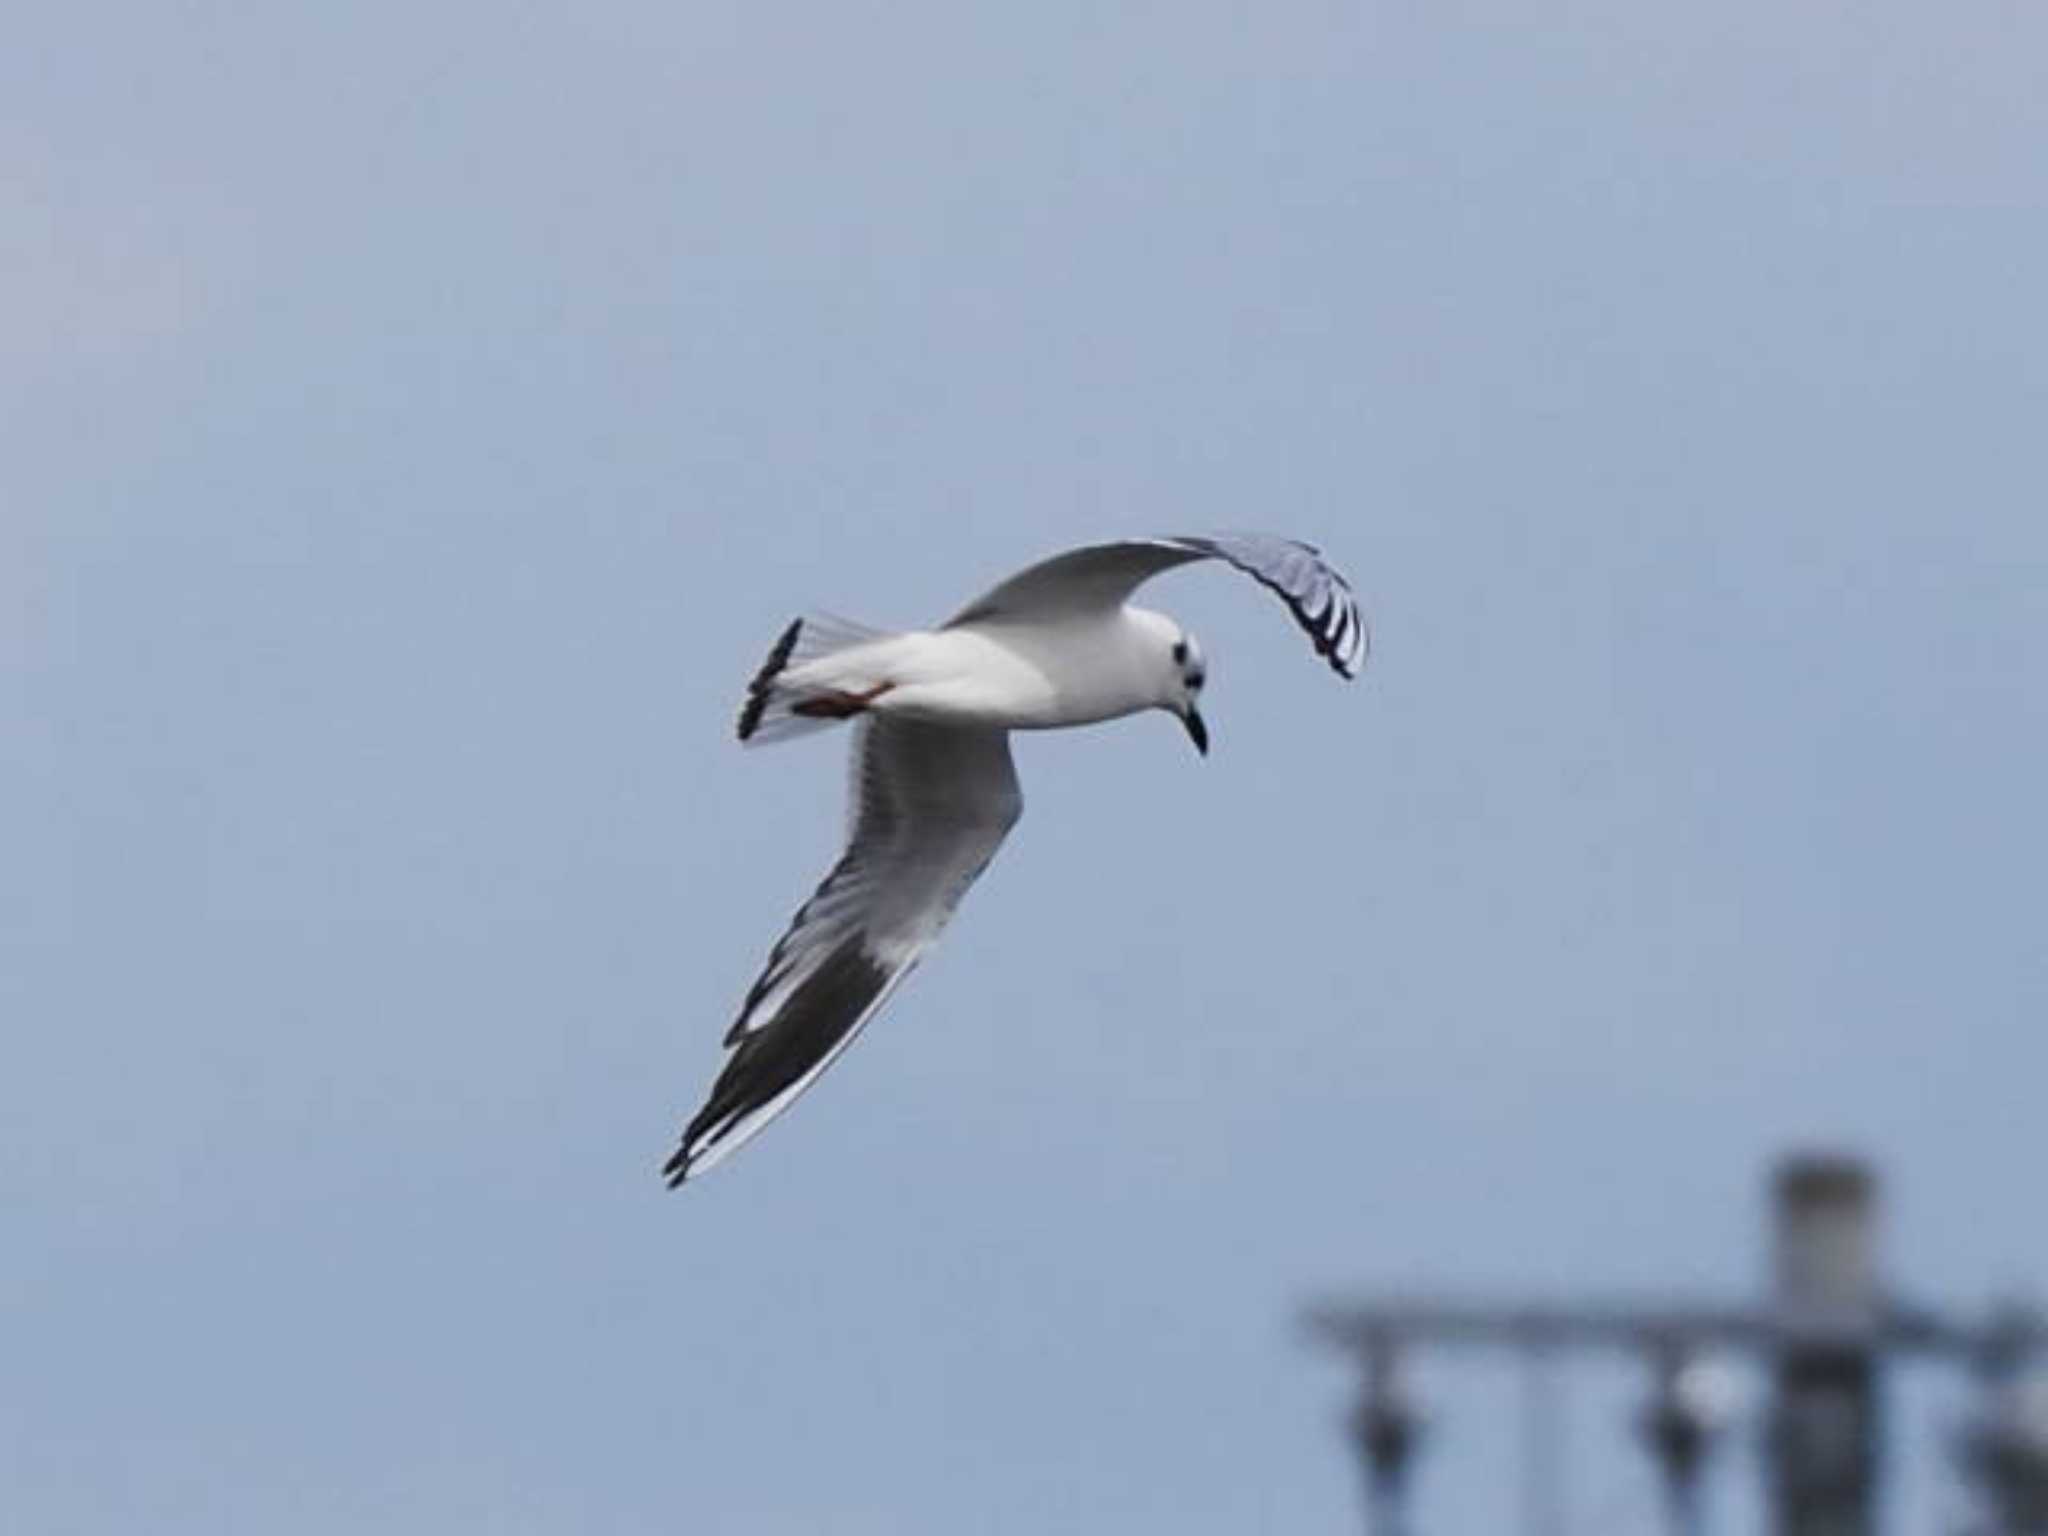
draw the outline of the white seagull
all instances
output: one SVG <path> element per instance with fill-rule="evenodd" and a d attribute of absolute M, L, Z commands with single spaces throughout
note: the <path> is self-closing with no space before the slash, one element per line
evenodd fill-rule
<path fill-rule="evenodd" d="M 1209 739 L 1198 705 L 1206 668 L 1196 639 L 1173 620 L 1125 601 L 1151 576 L 1189 562 L 1219 558 L 1278 594 L 1334 671 L 1351 679 L 1366 655 L 1368 637 L 1349 584 L 1310 545 L 1265 535 L 1233 534 L 1115 542 L 1074 549 L 1019 571 L 935 629 L 885 634 L 834 620 L 798 619 L 783 632 L 750 685 L 737 722 L 741 742 L 760 742 L 859 716 L 852 752 L 851 832 L 845 851 L 774 947 L 726 1036 L 724 1068 L 663 1169 L 672 1187 L 725 1159 L 792 1103 L 841 1054 L 925 954 L 1021 814 L 1022 800 L 1008 742 L 1009 731 L 1083 725 L 1157 708 L 1176 715 L 1203 754 Z"/>

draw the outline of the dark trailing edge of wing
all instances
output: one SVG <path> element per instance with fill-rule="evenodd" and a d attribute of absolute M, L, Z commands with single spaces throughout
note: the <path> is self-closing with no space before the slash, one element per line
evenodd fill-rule
<path fill-rule="evenodd" d="M 686 1129 L 680 1146 L 662 1168 L 671 1187 L 682 1184 L 694 1162 L 816 1067 L 854 1028 L 889 983 L 892 973 L 865 950 L 857 934 L 824 957 L 778 1010 L 773 1025 L 739 1040 L 705 1103 Z"/>
<path fill-rule="evenodd" d="M 749 684 L 737 724 L 738 739 L 743 742 L 749 740 L 759 726 L 770 699 L 773 681 L 788 663 L 805 621 L 800 618 L 791 622 L 775 643 L 763 664 Z"/>

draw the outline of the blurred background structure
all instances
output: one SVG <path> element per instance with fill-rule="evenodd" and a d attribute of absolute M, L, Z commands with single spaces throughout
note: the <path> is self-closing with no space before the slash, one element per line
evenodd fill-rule
<path fill-rule="evenodd" d="M 1772 1287 L 1752 1303 L 1703 1298 L 1540 1302 L 1411 1295 L 1317 1304 L 1308 1315 L 1316 1334 L 1357 1357 L 1363 1389 L 1346 1429 L 1363 1466 L 1371 1529 L 1378 1536 L 1412 1532 L 1406 1506 L 1414 1457 L 1424 1438 L 1425 1417 L 1409 1361 L 1424 1346 L 1481 1346 L 1514 1350 L 1523 1360 L 1527 1530 L 1534 1536 L 1562 1536 L 1574 1527 L 1562 1502 L 1556 1373 L 1562 1357 L 1581 1350 L 1618 1350 L 1641 1357 L 1651 1381 L 1635 1428 L 1658 1466 L 1673 1536 L 1702 1536 L 1706 1529 L 1705 1481 L 1716 1445 L 1748 1418 L 1761 1437 L 1775 1536 L 1871 1536 L 1880 1529 L 1887 1445 L 1883 1384 L 1886 1366 L 1903 1356 L 1933 1359 L 1970 1373 L 1980 1386 L 1980 1404 L 1954 1431 L 1951 1448 L 1978 1491 L 1980 1509 L 1971 1530 L 1992 1536 L 2031 1536 L 2048 1528 L 2048 1317 L 2017 1303 L 1977 1317 L 1920 1306 L 1893 1291 L 1881 1260 L 1881 1209 L 1876 1174 L 1862 1160 L 1834 1154 L 1800 1154 L 1781 1161 L 1772 1180 Z M 1746 1415 L 1737 1362 L 1747 1362 L 1768 1391 L 1756 1415 Z"/>

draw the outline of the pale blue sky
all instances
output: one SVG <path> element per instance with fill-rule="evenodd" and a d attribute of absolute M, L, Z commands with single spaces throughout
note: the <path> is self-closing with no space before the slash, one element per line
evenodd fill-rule
<path fill-rule="evenodd" d="M 0 1487 L 34 1533 L 1238 1532 L 1348 1530 L 1355 1487 L 1330 1427 L 1347 1385 L 1291 1328 L 1304 1292 L 1429 1278 L 1532 1291 L 1750 1286 L 1763 1162 L 1789 1141 L 1846 1140 L 1886 1163 L 1900 1284 L 1961 1303 L 2048 1279 L 2039 1201 L 2048 963 L 2041 927 L 2048 771 L 2048 10 L 2035 3 L 1342 4 L 913 4 L 47 6 L 15 19 L 0 65 L 0 1203 L 10 1222 L 0 1281 Z M 832 855 L 843 766 L 837 741 L 742 754 L 729 735 L 741 684 L 790 614 L 816 604 L 877 623 L 928 621 L 1019 562 L 1088 537 L 1257 526 L 1318 540 L 1350 571 L 1376 622 L 1367 678 L 1338 685 L 1263 594 L 1220 571 L 1177 575 L 1155 595 L 1205 637 L 1216 753 L 1203 764 L 1163 717 L 1021 744 L 1027 817 L 934 959 L 800 1108 L 702 1186 L 667 1195 L 655 1174 L 766 944 Z M 1446 1417 L 1420 1484 L 1425 1531 L 1499 1531 L 1516 1492 L 1510 1382 L 1461 1365 L 1431 1373 Z M 1573 1510 L 1595 1536 L 1646 1528 L 1654 1491 L 1621 1426 L 1634 1377 L 1591 1377 L 1574 1411 Z M 1904 1528 L 1924 1529 L 1954 1498 L 1928 1436 L 1961 1399 L 1935 1384 L 1902 1394 Z M 1747 1464 L 1720 1495 L 1725 1529 L 1753 1528 Z"/>

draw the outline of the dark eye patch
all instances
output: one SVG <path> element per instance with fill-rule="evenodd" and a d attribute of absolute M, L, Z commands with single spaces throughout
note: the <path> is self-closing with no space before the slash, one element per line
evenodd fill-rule
<path fill-rule="evenodd" d="M 1186 641 L 1176 641 L 1172 648 L 1172 658 L 1176 664 L 1185 663 L 1188 654 Z"/>

